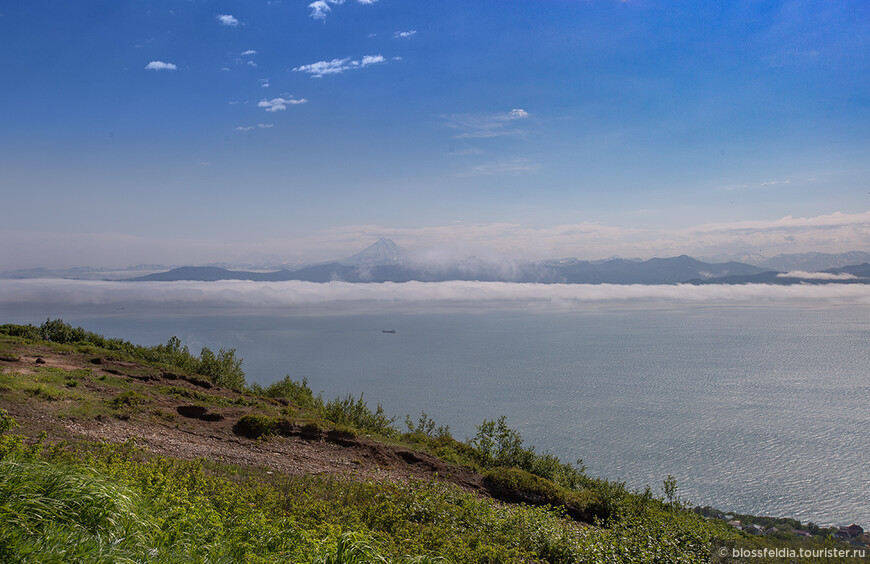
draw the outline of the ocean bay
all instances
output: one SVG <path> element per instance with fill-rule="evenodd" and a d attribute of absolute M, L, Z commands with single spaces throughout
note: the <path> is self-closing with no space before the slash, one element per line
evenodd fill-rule
<path fill-rule="evenodd" d="M 676 477 L 680 495 L 691 502 L 739 512 L 788 516 L 819 523 L 870 522 L 865 445 L 870 422 L 867 411 L 870 309 L 864 301 L 733 302 L 644 301 L 631 303 L 604 300 L 567 307 L 484 303 L 421 308 L 405 303 L 380 303 L 364 309 L 317 305 L 304 308 L 191 305 L 92 303 L 64 306 L 4 302 L 4 322 L 39 323 L 49 315 L 98 332 L 152 345 L 177 335 L 195 351 L 200 346 L 236 348 L 250 381 L 265 384 L 289 374 L 328 396 L 364 393 L 369 403 L 381 403 L 389 415 L 416 417 L 422 410 L 460 438 L 473 435 L 479 422 L 504 415 L 529 443 L 569 460 L 582 458 L 590 474 L 626 481 L 629 488 L 651 487 L 656 493 L 667 475 Z"/>

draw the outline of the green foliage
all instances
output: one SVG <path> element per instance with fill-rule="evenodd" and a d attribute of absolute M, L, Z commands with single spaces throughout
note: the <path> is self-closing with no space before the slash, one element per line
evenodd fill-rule
<path fill-rule="evenodd" d="M 275 418 L 270 417 L 258 414 L 247 414 L 240 418 L 233 427 L 233 431 L 237 434 L 249 438 L 256 439 L 275 434 L 278 430 L 277 422 Z"/>
<path fill-rule="evenodd" d="M 357 533 L 351 532 L 346 532 L 339 537 L 334 547 L 327 546 L 312 562 L 312 564 L 375 564 L 380 563 L 387 564 L 387 560 L 378 553 L 376 549 L 370 544 L 370 540 Z"/>
<path fill-rule="evenodd" d="M 409 434 L 414 434 L 423 435 L 430 438 L 441 438 L 450 436 L 449 426 L 437 426 L 435 421 L 428 417 L 425 411 L 421 411 L 421 415 L 416 423 L 407 414 L 405 421 Z"/>
<path fill-rule="evenodd" d="M 534 447 L 524 447 L 522 438 L 518 432 L 508 427 L 506 423 L 506 417 L 502 416 L 497 421 L 487 420 L 477 427 L 477 434 L 469 443 L 475 450 L 476 461 L 484 468 L 504 467 L 509 468 L 517 468 L 549 480 L 566 488 L 574 488 L 589 483 L 589 479 L 585 476 L 582 461 L 578 460 L 575 466 L 563 463 L 554 455 L 548 452 L 541 454 L 535 453 Z"/>
<path fill-rule="evenodd" d="M 145 402 L 147 398 L 141 394 L 135 391 L 126 391 L 107 401 L 109 405 L 112 409 L 129 408 L 134 408 L 139 406 Z"/>
<path fill-rule="evenodd" d="M 39 329 L 32 325 L 3 324 L 5 325 L 0 325 L 0 333 L 33 341 L 41 340 Z"/>
<path fill-rule="evenodd" d="M 79 352 L 93 354 L 98 351 L 94 347 L 110 351 L 115 351 L 125 356 L 147 362 L 168 365 L 180 370 L 206 376 L 217 385 L 241 391 L 246 385 L 244 372 L 241 367 L 243 359 L 235 357 L 235 349 L 221 349 L 216 354 L 205 346 L 198 357 L 192 354 L 187 346 L 174 336 L 164 345 L 148 347 L 133 344 L 124 340 L 111 338 L 77 327 L 73 327 L 59 319 L 53 320 L 49 318 L 41 326 L 8 324 L 0 326 L 0 333 L 32 340 L 41 340 L 61 344 L 77 344 Z"/>
<path fill-rule="evenodd" d="M 378 404 L 374 413 L 368 406 L 361 393 L 358 399 L 354 399 L 353 395 L 349 394 L 345 399 L 336 398 L 324 404 L 319 395 L 316 399 L 318 404 L 318 410 L 324 418 L 339 425 L 346 425 L 361 430 L 386 436 L 396 436 L 397 432 L 393 425 L 396 417 L 388 418 L 385 414 L 382 406 Z"/>
<path fill-rule="evenodd" d="M 77 454 L 56 449 L 42 454 L 19 443 L 13 454 L 5 455 L 0 466 L 0 562 L 167 562 L 348 563 L 355 562 L 492 564 L 506 562 L 709 562 L 712 542 L 735 542 L 740 536 L 687 511 L 675 511 L 655 504 L 623 508 L 611 528 L 582 527 L 567 519 L 564 511 L 522 505 L 506 506 L 434 481 L 397 484 L 352 481 L 326 476 L 266 476 L 261 473 L 197 460 L 186 462 L 148 456 L 134 445 L 96 445 Z M 500 477 L 518 487 L 531 485 L 549 496 L 561 489 L 541 478 L 513 469 Z M 15 422 L 0 412 L 0 427 L 11 429 Z"/>
<path fill-rule="evenodd" d="M 304 378 L 300 381 L 293 380 L 289 374 L 282 379 L 275 382 L 264 388 L 256 384 L 252 385 L 251 389 L 255 394 L 266 397 L 286 399 L 296 405 L 302 407 L 310 408 L 316 406 L 316 399 L 308 385 L 307 379 Z"/>
<path fill-rule="evenodd" d="M 674 506 L 681 506 L 681 501 L 677 494 L 677 489 L 678 489 L 675 477 L 669 474 L 668 477 L 663 481 L 662 490 L 667 503 Z"/>
<path fill-rule="evenodd" d="M 19 426 L 16 420 L 4 409 L 0 409 L 0 434 L 1 434 L 18 427 Z"/>
<path fill-rule="evenodd" d="M 221 348 L 217 354 L 213 353 L 209 348 L 203 347 L 199 360 L 199 366 L 196 372 L 210 378 L 216 385 L 242 391 L 246 385 L 244 373 L 241 368 L 242 359 L 235 358 L 235 349 L 229 349 Z"/>
<path fill-rule="evenodd" d="M 284 399 L 305 410 L 311 418 L 327 420 L 337 426 L 389 437 L 397 436 L 398 432 L 393 425 L 395 418 L 387 417 L 382 406 L 378 404 L 373 412 L 361 393 L 358 399 L 351 394 L 343 399 L 339 397 L 329 401 L 324 401 L 321 395 L 314 396 L 306 380 L 295 381 L 289 375 L 265 388 L 258 385 L 252 386 L 252 392 L 267 397 Z"/>
<path fill-rule="evenodd" d="M 56 391 L 42 384 L 39 384 L 26 388 L 25 392 L 31 397 L 48 401 L 55 401 L 61 398 L 61 395 Z"/>

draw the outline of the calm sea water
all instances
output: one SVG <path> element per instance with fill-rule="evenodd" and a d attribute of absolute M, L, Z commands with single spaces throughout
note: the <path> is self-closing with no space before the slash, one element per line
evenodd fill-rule
<path fill-rule="evenodd" d="M 590 474 L 625 481 L 630 488 L 652 487 L 657 493 L 668 474 L 676 477 L 680 495 L 692 503 L 739 512 L 793 517 L 822 524 L 870 524 L 870 460 L 867 447 L 870 430 L 870 309 L 866 306 L 795 306 L 779 304 L 746 306 L 676 305 L 653 307 L 597 304 L 565 311 L 456 310 L 421 313 L 402 312 L 316 315 L 243 310 L 203 311 L 80 309 L 66 312 L 16 311 L 11 322 L 42 322 L 48 314 L 88 329 L 145 344 L 157 344 L 176 334 L 195 351 L 201 346 L 236 348 L 250 380 L 265 384 L 287 375 L 307 378 L 312 388 L 328 397 L 363 392 L 370 404 L 379 403 L 401 423 L 406 413 L 415 418 L 422 410 L 460 438 L 474 434 L 477 423 L 503 415 L 538 451 L 549 450 L 566 460 L 582 459 Z"/>

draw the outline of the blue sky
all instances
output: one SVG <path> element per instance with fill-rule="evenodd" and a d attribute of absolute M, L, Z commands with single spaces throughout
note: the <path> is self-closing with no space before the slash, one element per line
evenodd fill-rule
<path fill-rule="evenodd" d="M 695 255 L 870 250 L 870 5 L 865 2 L 677 2 L 589 0 L 414 1 L 410 0 L 65 2 L 31 1 L 0 4 L 0 185 L 3 207 L 0 271 L 27 267 L 124 266 L 140 263 L 276 262 L 299 263 L 347 256 L 384 235 L 406 247 L 435 254 L 531 258 Z"/>

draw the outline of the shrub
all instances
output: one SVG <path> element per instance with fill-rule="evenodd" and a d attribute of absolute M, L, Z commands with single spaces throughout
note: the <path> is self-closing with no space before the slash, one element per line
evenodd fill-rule
<path fill-rule="evenodd" d="M 236 359 L 235 354 L 235 349 L 227 349 L 221 348 L 217 354 L 213 353 L 209 348 L 204 347 L 201 352 L 197 372 L 210 378 L 214 384 L 236 390 L 242 390 L 245 386 L 245 375 L 241 368 L 242 358 Z"/>
<path fill-rule="evenodd" d="M 265 388 L 257 386 L 251 388 L 259 395 L 273 398 L 282 398 L 302 407 L 315 407 L 316 400 L 305 378 L 300 381 L 295 381 L 288 375 L 282 379 L 271 384 Z"/>
<path fill-rule="evenodd" d="M 361 430 L 388 436 L 396 436 L 397 432 L 393 425 L 395 418 L 387 418 L 382 407 L 379 403 L 374 413 L 369 409 L 361 393 L 359 399 L 355 399 L 351 393 L 344 400 L 337 398 L 323 405 L 320 409 L 323 417 L 336 424 L 351 426 Z M 318 396 L 317 400 L 322 404 L 322 400 Z"/>
<path fill-rule="evenodd" d="M 589 481 L 584 473 L 585 469 L 580 459 L 573 465 L 562 463 L 558 457 L 548 452 L 536 454 L 533 447 L 524 447 L 522 438 L 518 432 L 508 427 L 506 423 L 506 417 L 502 416 L 497 421 L 487 420 L 477 427 L 477 435 L 468 443 L 476 450 L 475 459 L 483 468 L 504 467 L 515 467 L 549 480 L 567 488 L 575 488 Z"/>
<path fill-rule="evenodd" d="M 421 411 L 421 415 L 415 424 L 408 414 L 405 421 L 409 434 L 418 434 L 432 438 L 436 438 L 450 437 L 449 426 L 436 426 L 435 421 L 428 417 L 425 411 Z"/>
<path fill-rule="evenodd" d="M 233 427 L 233 431 L 238 435 L 254 439 L 276 434 L 278 427 L 276 419 L 264 415 L 254 414 L 249 414 L 240 418 Z"/>
<path fill-rule="evenodd" d="M 18 337 L 30 340 L 40 340 L 41 338 L 40 333 L 38 328 L 32 325 L 3 324 L 5 325 L 0 326 L 0 333 L 14 337 Z"/>

